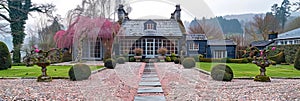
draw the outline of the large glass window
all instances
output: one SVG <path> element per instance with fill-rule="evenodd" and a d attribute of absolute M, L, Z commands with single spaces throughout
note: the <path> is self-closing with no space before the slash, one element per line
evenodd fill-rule
<path fill-rule="evenodd" d="M 213 57 L 216 58 L 223 58 L 227 57 L 227 51 L 225 50 L 214 50 L 213 53 Z"/>

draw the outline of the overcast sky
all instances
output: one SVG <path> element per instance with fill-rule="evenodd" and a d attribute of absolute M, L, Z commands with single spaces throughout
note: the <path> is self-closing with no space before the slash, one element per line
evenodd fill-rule
<path fill-rule="evenodd" d="M 174 10 L 174 5 L 177 4 L 181 4 L 184 11 L 184 12 L 189 13 L 191 13 L 186 15 L 191 16 L 219 16 L 235 14 L 254 13 L 264 13 L 270 11 L 272 5 L 276 3 L 280 4 L 283 0 L 126 0 L 131 2 L 130 5 L 132 6 L 133 10 L 132 12 L 134 16 L 130 16 L 133 18 L 138 18 L 144 16 L 154 15 L 163 16 L 167 17 L 166 16 L 163 12 L 167 13 L 169 17 L 169 12 Z M 37 3 L 52 3 L 56 5 L 57 9 L 57 13 L 64 16 L 68 10 L 74 8 L 79 4 L 80 4 L 82 0 L 32 0 L 32 2 Z M 298 0 L 289 0 L 293 2 Z M 151 8 L 150 12 L 148 10 Z"/>

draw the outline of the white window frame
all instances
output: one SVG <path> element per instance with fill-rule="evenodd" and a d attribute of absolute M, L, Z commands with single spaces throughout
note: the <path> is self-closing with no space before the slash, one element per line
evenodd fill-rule
<path fill-rule="evenodd" d="M 194 42 L 190 42 L 192 43 L 189 43 L 189 50 L 192 51 L 198 51 L 199 49 L 199 44 Z"/>

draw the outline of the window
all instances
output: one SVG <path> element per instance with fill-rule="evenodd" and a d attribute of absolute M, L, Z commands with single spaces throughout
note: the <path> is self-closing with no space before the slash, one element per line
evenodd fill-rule
<path fill-rule="evenodd" d="M 144 25 L 144 30 L 156 30 L 156 28 L 157 24 L 152 20 L 149 20 L 145 22 Z"/>
<path fill-rule="evenodd" d="M 154 30 L 154 24 L 147 24 L 147 28 L 145 29 L 150 30 L 148 29 L 153 30 Z"/>
<path fill-rule="evenodd" d="M 227 51 L 225 50 L 217 50 L 213 51 L 213 57 L 216 58 L 223 58 L 227 57 Z"/>
<path fill-rule="evenodd" d="M 195 51 L 199 50 L 199 44 L 197 43 L 191 42 L 193 43 L 189 43 L 189 50 L 191 51 Z"/>

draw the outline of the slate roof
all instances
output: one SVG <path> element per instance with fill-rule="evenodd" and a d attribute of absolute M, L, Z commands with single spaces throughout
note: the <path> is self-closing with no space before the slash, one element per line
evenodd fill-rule
<path fill-rule="evenodd" d="M 118 35 L 122 36 L 182 36 L 183 33 L 181 29 L 180 28 L 180 24 L 176 21 L 178 20 L 172 19 L 129 19 L 131 20 L 126 20 L 126 21 L 122 23 L 121 27 L 123 28 L 123 33 Z M 156 30 L 144 30 L 144 23 L 150 20 L 154 21 L 157 25 L 156 26 Z"/>
<path fill-rule="evenodd" d="M 279 34 L 277 39 L 293 39 L 291 38 L 295 39 L 293 38 L 299 38 L 300 40 L 300 28 L 298 28 L 293 30 L 280 34 Z"/>
<path fill-rule="evenodd" d="M 274 41 L 273 39 L 272 41 L 266 40 L 261 40 L 259 41 L 255 41 L 251 42 L 251 46 L 267 46 L 273 43 Z"/>
<path fill-rule="evenodd" d="M 207 43 L 209 45 L 236 45 L 236 43 L 232 40 L 208 40 Z"/>

